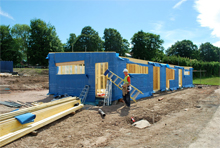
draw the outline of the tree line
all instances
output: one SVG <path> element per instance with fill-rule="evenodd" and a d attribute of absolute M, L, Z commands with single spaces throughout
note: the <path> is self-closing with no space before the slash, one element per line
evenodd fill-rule
<path fill-rule="evenodd" d="M 25 24 L 17 24 L 11 27 L 10 26 L 2 25 L 0 27 L 0 32 L 1 60 L 7 60 L 14 61 L 14 64 L 18 64 L 22 61 L 30 65 L 48 65 L 48 62 L 45 58 L 49 52 L 58 52 L 93 51 L 113 51 L 117 52 L 121 56 L 125 56 L 125 53 L 129 53 L 133 56 L 131 57 L 145 60 L 149 60 L 157 62 L 163 62 L 177 65 L 175 62 L 173 63 L 172 60 L 165 62 L 165 59 L 173 59 L 170 57 L 178 57 L 178 61 L 180 59 L 179 57 L 185 58 L 187 62 L 187 58 L 191 60 L 204 61 L 210 62 L 211 61 L 220 61 L 220 48 L 215 46 L 208 42 L 202 44 L 198 47 L 191 40 L 186 40 L 178 41 L 175 43 L 165 51 L 163 45 L 164 41 L 160 37 L 160 35 L 142 31 L 142 30 L 134 34 L 131 38 L 131 48 L 129 42 L 121 36 L 121 35 L 116 29 L 112 28 L 105 28 L 103 33 L 103 37 L 100 37 L 97 31 L 96 31 L 90 26 L 86 26 L 82 29 L 81 34 L 77 36 L 73 33 L 70 33 L 66 43 L 62 43 L 57 34 L 54 26 L 39 19 L 34 19 L 30 21 L 30 26 Z"/>

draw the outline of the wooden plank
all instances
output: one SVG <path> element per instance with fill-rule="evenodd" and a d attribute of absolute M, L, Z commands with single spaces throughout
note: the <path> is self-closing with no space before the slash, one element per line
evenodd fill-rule
<path fill-rule="evenodd" d="M 26 113 L 35 111 L 45 108 L 56 105 L 62 103 L 69 101 L 76 100 L 76 97 L 69 97 L 65 98 L 51 102 L 45 103 L 41 105 L 31 107 L 18 110 L 18 111 L 11 112 L 2 114 L 0 114 L 0 121 L 1 121 L 14 117 L 18 115 L 24 114 Z"/>
<path fill-rule="evenodd" d="M 73 107 L 75 105 L 73 104 L 79 103 L 80 105 L 80 100 L 72 100 L 74 101 L 70 101 L 59 104 L 52 106 L 36 111 L 32 112 L 32 113 L 36 115 L 36 119 L 35 117 L 34 122 L 37 122 L 41 120 L 56 114 L 65 110 Z M 11 132 L 14 132 L 23 128 L 27 127 L 32 124 L 33 124 L 33 122 L 25 124 L 21 124 L 18 120 L 14 118 L 9 118 L 11 119 L 5 120 L 0 122 L 0 127 L 3 127 L 1 128 L 0 129 L 0 137 L 5 135 Z"/>
<path fill-rule="evenodd" d="M 98 83 L 98 75 L 97 77 L 98 73 L 97 71 L 98 67 L 97 69 L 98 66 L 96 62 L 95 67 L 95 97 L 97 95 L 97 91 Z"/>
<path fill-rule="evenodd" d="M 97 78 L 98 82 L 97 93 L 100 93 L 101 86 L 100 75 L 101 71 L 100 73 L 100 63 L 97 63 L 98 66 L 97 69 L 98 67 L 97 71 L 98 71 L 97 76 L 98 80 Z M 97 95 L 97 94 L 96 93 L 96 95 Z"/>
<path fill-rule="evenodd" d="M 102 75 L 103 83 L 102 81 L 103 85 L 103 93 L 105 93 L 106 85 L 104 73 L 105 71 L 106 63 L 103 63 L 102 71 Z"/>
<path fill-rule="evenodd" d="M 75 65 L 72 65 L 72 74 L 75 74 Z"/>
<path fill-rule="evenodd" d="M 182 69 L 179 69 L 179 84 L 181 88 L 182 86 Z"/>
<path fill-rule="evenodd" d="M 79 65 L 75 65 L 77 70 L 76 74 L 80 74 L 80 66 Z"/>
<path fill-rule="evenodd" d="M 84 60 L 80 61 L 75 61 L 67 62 L 57 63 L 54 65 L 58 66 L 62 66 L 75 65 L 84 64 Z"/>
<path fill-rule="evenodd" d="M 27 127 L 22 129 L 15 132 L 10 133 L 1 137 L 0 138 L 0 147 L 1 147 L 21 137 L 29 133 L 46 125 L 71 113 L 76 111 L 77 110 L 81 109 L 81 108 L 85 105 L 81 104 L 75 107 L 73 107 L 61 112 L 49 117 L 32 124 Z"/>
<path fill-rule="evenodd" d="M 63 74 L 62 70 L 63 72 L 62 67 L 63 66 L 60 66 L 60 74 Z"/>
<path fill-rule="evenodd" d="M 85 74 L 85 67 L 86 66 L 82 65 L 82 74 Z"/>
<path fill-rule="evenodd" d="M 158 90 L 160 90 L 160 67 L 156 67 L 158 68 Z"/>
<path fill-rule="evenodd" d="M 156 78 L 157 80 L 156 75 L 156 68 L 157 67 L 153 66 L 153 90 L 156 90 L 157 86 L 156 85 Z"/>

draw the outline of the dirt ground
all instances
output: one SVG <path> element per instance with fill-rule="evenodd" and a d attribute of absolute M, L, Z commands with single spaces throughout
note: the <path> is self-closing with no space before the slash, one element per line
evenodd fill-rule
<path fill-rule="evenodd" d="M 167 148 L 188 147 L 200 139 L 200 133 L 209 123 L 219 106 L 220 102 L 220 86 L 204 86 L 201 88 L 195 87 L 176 91 L 172 91 L 155 94 L 151 97 L 141 99 L 137 101 L 137 103 L 132 102 L 130 109 L 123 107 L 123 103 L 119 103 L 115 105 L 102 107 L 85 105 L 83 109 L 74 115 L 69 115 L 37 130 L 39 135 L 35 136 L 27 135 L 5 146 L 5 148 L 20 147 L 26 147 L 30 148 L 41 147 L 49 148 L 54 147 L 72 147 L 70 148 L 87 147 L 124 148 L 130 147 L 141 148 L 156 148 L 160 147 Z M 1 94 L 1 100 L 18 100 L 26 102 L 40 101 L 41 102 L 47 102 L 51 100 L 53 96 L 47 96 L 48 90 L 44 87 L 40 87 L 40 89 L 29 91 L 14 90 L 9 94 Z M 132 124 L 131 117 L 132 117 L 137 121 L 143 119 L 147 120 L 152 124 L 149 128 L 139 129 L 131 125 Z M 0 105 L 1 113 L 16 109 Z M 100 107 L 106 114 L 104 118 L 97 112 Z M 21 80 L 19 80 L 19 85 L 26 83 L 23 75 Z M 6 77 L 3 82 L 11 85 L 16 84 L 8 81 Z M 42 80 L 42 86 L 48 82 Z M 161 101 L 157 100 L 162 97 L 165 98 Z M 212 128 L 211 132 L 216 132 Z M 34 81 L 31 85 L 35 86 Z M 18 85 L 14 87 L 20 88 Z"/>

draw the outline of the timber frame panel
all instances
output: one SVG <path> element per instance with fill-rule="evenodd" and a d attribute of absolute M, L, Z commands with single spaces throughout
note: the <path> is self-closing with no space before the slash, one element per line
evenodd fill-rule
<path fill-rule="evenodd" d="M 157 67 L 153 66 L 153 90 L 155 91 L 160 90 L 160 67 Z"/>
<path fill-rule="evenodd" d="M 170 88 L 170 81 L 168 80 L 174 80 L 175 79 L 175 75 L 174 74 L 175 70 L 173 69 L 166 68 L 166 88 Z"/>
<path fill-rule="evenodd" d="M 103 97 L 105 96 L 100 96 L 101 94 L 105 94 L 107 79 L 107 77 L 105 77 L 104 73 L 108 68 L 108 62 L 105 62 L 101 63 L 96 63 L 95 66 L 95 93 L 96 97 Z"/>
<path fill-rule="evenodd" d="M 148 67 L 146 66 L 142 66 L 135 64 L 126 64 L 126 68 L 127 68 L 129 73 L 142 74 L 148 74 Z"/>

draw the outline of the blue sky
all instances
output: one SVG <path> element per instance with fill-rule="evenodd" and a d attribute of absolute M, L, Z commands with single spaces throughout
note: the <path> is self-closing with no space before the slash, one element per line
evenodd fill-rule
<path fill-rule="evenodd" d="M 122 37 L 126 39 L 130 42 L 133 35 L 141 30 L 152 33 L 159 34 L 164 41 L 163 45 L 166 49 L 176 42 L 186 39 L 191 41 L 198 46 L 202 43 L 209 42 L 216 46 L 220 47 L 220 7 L 219 0 L 80 0 L 35 0 L 0 0 L 0 24 L 5 25 L 26 24 L 30 25 L 30 20 L 35 18 L 40 19 L 55 26 L 57 34 L 63 43 L 66 43 L 70 33 L 80 34 L 83 27 L 90 26 L 99 33 L 99 37 L 103 37 L 104 28 L 113 28 L 119 31 Z"/>

